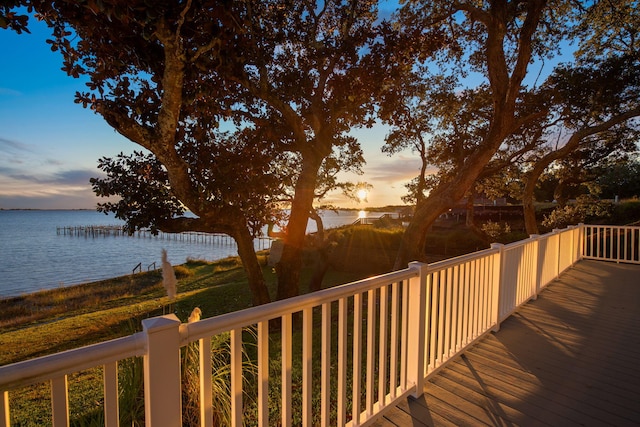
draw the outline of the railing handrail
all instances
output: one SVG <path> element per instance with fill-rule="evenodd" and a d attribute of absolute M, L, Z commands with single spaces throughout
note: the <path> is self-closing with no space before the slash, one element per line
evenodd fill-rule
<path fill-rule="evenodd" d="M 0 367 L 0 390 L 6 390 L 41 382 L 59 376 L 91 368 L 130 357 L 141 356 L 145 355 L 145 347 L 146 339 L 143 333 L 136 333 L 131 335 L 82 347 L 11 364 Z"/>
<path fill-rule="evenodd" d="M 417 269 L 408 268 L 325 289 L 312 293 L 270 303 L 262 306 L 252 307 L 191 323 L 181 324 L 182 345 L 207 337 L 235 329 L 244 327 L 275 318 L 301 311 L 306 308 L 317 306 L 372 289 L 375 289 L 386 284 L 410 279 L 419 275 Z"/>
<path fill-rule="evenodd" d="M 432 263 L 428 264 L 429 271 L 441 270 L 447 268 L 460 264 L 482 258 L 495 253 L 499 251 L 493 247 L 486 249 L 467 254 L 460 255 L 455 257 L 442 260 Z"/>
<path fill-rule="evenodd" d="M 640 227 L 636 226 L 583 225 L 583 259 L 603 260 L 627 263 L 640 264 L 640 246 L 637 241 L 640 240 Z"/>

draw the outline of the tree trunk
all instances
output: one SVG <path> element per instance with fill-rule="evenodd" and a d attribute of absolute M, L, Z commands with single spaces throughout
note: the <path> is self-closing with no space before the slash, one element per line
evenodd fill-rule
<path fill-rule="evenodd" d="M 309 292 L 313 292 L 318 291 L 322 289 L 322 283 L 326 273 L 329 267 L 329 254 L 328 252 L 329 248 L 325 246 L 317 248 L 316 255 L 317 256 L 313 272 L 309 284 Z"/>
<path fill-rule="evenodd" d="M 312 209 L 318 170 L 322 160 L 318 161 L 314 159 L 305 159 L 295 187 L 295 193 L 286 232 L 281 260 L 276 267 L 278 282 L 277 299 L 281 300 L 299 295 L 300 275 L 302 264 L 302 251 L 304 247 L 307 225 L 310 213 Z"/>
<path fill-rule="evenodd" d="M 410 261 L 424 261 L 425 256 L 424 249 L 426 241 L 426 234 L 429 228 L 438 217 L 449 208 L 449 204 L 436 197 L 433 194 L 426 198 L 420 206 L 416 206 L 414 215 L 407 228 L 403 234 L 394 266 L 394 270 L 405 268 Z"/>
<path fill-rule="evenodd" d="M 471 193 L 467 199 L 466 210 L 466 218 L 465 223 L 466 227 L 470 230 L 484 242 L 488 245 L 492 242 L 490 242 L 491 239 L 477 224 L 475 220 L 475 208 L 474 203 L 475 193 Z"/>
<path fill-rule="evenodd" d="M 523 212 L 525 227 L 526 232 L 530 235 L 539 234 L 537 223 L 534 201 L 533 189 L 528 190 L 529 183 L 528 182 L 523 193 Z M 535 185 L 531 186 L 535 188 Z"/>
<path fill-rule="evenodd" d="M 526 14 L 519 32 L 519 44 L 516 60 L 508 65 L 504 49 L 504 42 L 509 29 L 504 25 L 505 13 L 509 13 L 505 7 L 506 2 L 497 2 L 484 17 L 487 31 L 485 45 L 487 75 L 492 95 L 493 109 L 488 132 L 473 154 L 465 159 L 458 169 L 456 176 L 450 181 L 444 183 L 434 190 L 416 210 L 415 214 L 403 236 L 395 265 L 396 268 L 401 268 L 409 261 L 423 259 L 427 231 L 440 214 L 461 199 L 470 188 L 507 136 L 519 126 L 515 119 L 515 108 L 520 92 L 521 83 L 526 75 L 532 52 L 532 42 L 543 10 L 547 3 L 543 0 L 539 0 L 526 3 Z"/>
<path fill-rule="evenodd" d="M 329 249 L 324 237 L 324 228 L 321 216 L 314 209 L 310 214 L 311 219 L 315 221 L 317 227 L 317 231 L 314 244 L 316 257 L 314 269 L 309 284 L 309 292 L 314 292 L 322 289 L 322 282 L 329 266 L 328 258 L 330 257 L 328 253 Z"/>
<path fill-rule="evenodd" d="M 238 253 L 242 261 L 242 263 L 248 278 L 248 283 L 252 297 L 253 305 L 256 306 L 268 303 L 271 301 L 268 289 L 265 282 L 261 266 L 260 265 L 255 250 L 253 237 L 244 223 L 238 225 L 234 238 L 238 247 Z"/>
<path fill-rule="evenodd" d="M 539 178 L 546 168 L 554 161 L 565 157 L 578 148 L 583 141 L 589 136 L 605 131 L 622 122 L 640 115 L 640 108 L 636 108 L 614 116 L 598 124 L 591 126 L 586 126 L 573 133 L 565 145 L 558 149 L 548 153 L 536 162 L 533 169 L 529 172 L 523 195 L 523 205 L 526 231 L 530 234 L 538 234 L 538 229 L 535 214 L 535 210 L 533 202 L 535 186 Z"/>
<path fill-rule="evenodd" d="M 564 181 L 560 180 L 554 191 L 554 199 L 556 200 L 558 208 L 563 208 L 567 205 L 568 201 L 568 198 L 566 190 L 567 185 Z"/>
<path fill-rule="evenodd" d="M 530 235 L 539 234 L 539 231 L 536 216 L 534 202 L 534 197 L 535 187 L 539 178 L 550 163 L 557 158 L 555 153 L 559 153 L 557 151 L 548 154 L 536 163 L 527 175 L 522 197 L 523 203 L 523 212 L 526 232 Z"/>
<path fill-rule="evenodd" d="M 467 158 L 465 162 L 458 170 L 458 174 L 450 181 L 443 183 L 431 192 L 421 205 L 417 206 L 413 217 L 402 238 L 394 266 L 395 269 L 404 268 L 409 261 L 422 261 L 425 257 L 424 251 L 427 231 L 439 216 L 456 203 L 468 192 L 483 169 L 497 150 L 504 139 L 506 134 L 504 130 L 510 128 L 504 123 L 500 122 L 493 125 L 485 143 L 471 156 Z M 497 114 L 499 118 L 501 112 Z"/>

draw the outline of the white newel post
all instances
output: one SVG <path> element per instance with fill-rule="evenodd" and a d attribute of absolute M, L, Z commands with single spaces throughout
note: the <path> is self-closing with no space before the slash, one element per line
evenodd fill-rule
<path fill-rule="evenodd" d="M 425 357 L 426 323 L 426 285 L 428 270 L 428 264 L 416 262 L 411 262 L 408 267 L 418 271 L 419 276 L 409 280 L 408 304 L 408 321 L 407 364 L 407 381 L 410 383 L 415 383 L 415 390 L 412 395 L 417 398 L 423 394 L 425 373 L 424 371 Z"/>
<path fill-rule="evenodd" d="M 492 243 L 490 248 L 498 250 L 495 256 L 495 260 L 493 264 L 492 291 L 492 319 L 493 325 L 492 332 L 498 332 L 500 328 L 501 315 L 500 312 L 502 288 L 503 284 L 504 256 L 504 245 L 499 243 Z"/>
<path fill-rule="evenodd" d="M 143 330 L 147 337 L 147 350 L 144 359 L 144 386 L 145 408 L 145 419 L 147 427 L 173 427 L 182 425 L 181 402 L 180 336 L 179 332 L 180 320 L 173 314 L 142 320 Z"/>

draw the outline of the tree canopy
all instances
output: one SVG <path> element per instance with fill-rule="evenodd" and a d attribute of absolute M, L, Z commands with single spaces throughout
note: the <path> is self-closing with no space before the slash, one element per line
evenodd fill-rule
<path fill-rule="evenodd" d="M 595 156 L 631 148 L 635 133 L 633 129 L 638 93 L 635 80 L 638 74 L 636 42 L 637 22 L 633 18 L 637 13 L 636 2 L 622 2 L 619 6 L 609 2 L 500 1 L 492 2 L 429 2 L 413 1 L 402 7 L 398 16 L 402 28 L 419 29 L 428 36 L 445 38 L 444 48 L 417 61 L 415 80 L 402 80 L 402 96 L 410 114 L 398 107 L 386 118 L 393 127 L 384 150 L 390 151 L 411 145 L 421 157 L 423 168 L 411 187 L 412 198 L 417 201 L 415 217 L 408 228 L 396 264 L 400 268 L 406 261 L 422 257 L 427 230 L 437 217 L 465 196 L 481 190 L 495 192 L 496 184 L 512 195 L 522 191 L 526 215 L 533 213 L 533 191 L 540 175 L 553 161 L 572 154 L 577 158 L 579 146 Z M 559 65 L 543 85 L 538 86 L 545 78 L 531 72 L 532 64 L 538 68 L 570 42 L 579 45 L 577 61 Z M 536 233 L 535 216 L 528 217 L 527 230 Z M 425 178 L 426 165 L 432 165 L 437 172 Z M 612 15 L 626 15 L 619 22 Z M 427 88 L 425 93 L 414 88 Z M 524 179 L 526 186 L 517 182 Z"/>
<path fill-rule="evenodd" d="M 451 117 L 451 123 L 445 119 L 441 122 L 453 130 L 456 119 L 464 123 L 459 128 L 474 132 L 464 135 L 454 131 L 450 134 L 458 140 L 452 142 L 447 137 L 441 153 L 456 151 L 461 154 L 455 162 L 455 172 L 442 177 L 423 202 L 416 206 L 414 216 L 405 233 L 395 266 L 400 267 L 411 259 L 422 259 L 427 230 L 438 216 L 459 201 L 471 187 L 508 137 L 516 133 L 527 123 L 541 116 L 544 112 L 518 108 L 524 99 L 524 83 L 529 66 L 536 57 L 545 57 L 556 50 L 564 25 L 570 18 L 570 8 L 563 3 L 538 0 L 514 2 L 504 0 L 491 2 L 462 1 L 456 2 L 433 2 L 409 1 L 400 11 L 398 19 L 403 28 L 417 28 L 426 35 L 445 39 L 444 48 L 429 56 L 430 62 L 424 66 L 438 69 L 430 73 L 451 76 L 454 82 L 448 87 L 449 99 L 456 102 L 465 85 L 461 78 L 472 74 L 483 82 L 468 91 L 468 102 L 484 108 L 474 110 L 477 125 L 473 130 L 467 121 L 456 115 L 458 110 L 449 106 L 449 116 L 443 108 L 439 117 Z"/>

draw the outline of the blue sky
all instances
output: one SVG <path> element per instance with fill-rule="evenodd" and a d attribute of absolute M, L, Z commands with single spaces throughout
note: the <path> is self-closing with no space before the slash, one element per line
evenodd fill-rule
<path fill-rule="evenodd" d="M 103 156 L 113 156 L 121 151 L 130 152 L 135 147 L 106 125 L 101 118 L 73 102 L 75 90 L 82 89 L 82 81 L 68 77 L 60 70 L 61 60 L 59 53 L 51 52 L 46 42 L 47 28 L 33 19 L 30 26 L 32 34 L 17 34 L 8 30 L 0 30 L 0 55 L 2 59 L 0 70 L 0 208 L 36 208 L 49 209 L 72 208 L 93 208 L 98 200 L 91 191 L 88 178 L 98 175 L 97 160 Z"/>
<path fill-rule="evenodd" d="M 18 35 L 9 30 L 0 30 L 0 55 L 2 62 L 0 69 L 0 208 L 9 209 L 23 208 L 36 209 L 94 208 L 99 199 L 91 192 L 88 178 L 98 176 L 97 161 L 102 156 L 114 156 L 121 152 L 129 153 L 140 147 L 118 134 L 94 113 L 73 102 L 75 91 L 84 89 L 83 81 L 69 77 L 61 69 L 61 54 L 51 51 L 45 41 L 50 34 L 45 25 L 31 18 L 30 25 L 31 34 Z M 366 203 L 355 204 L 346 202 L 338 194 L 322 202 L 352 207 L 380 206 L 402 203 L 400 198 L 404 192 L 404 183 L 416 175 L 419 169 L 419 161 L 409 154 L 390 158 L 380 152 L 386 130 L 383 126 L 354 132 L 363 146 L 367 163 L 364 175 L 348 177 L 353 181 L 366 181 L 374 186 Z"/>

